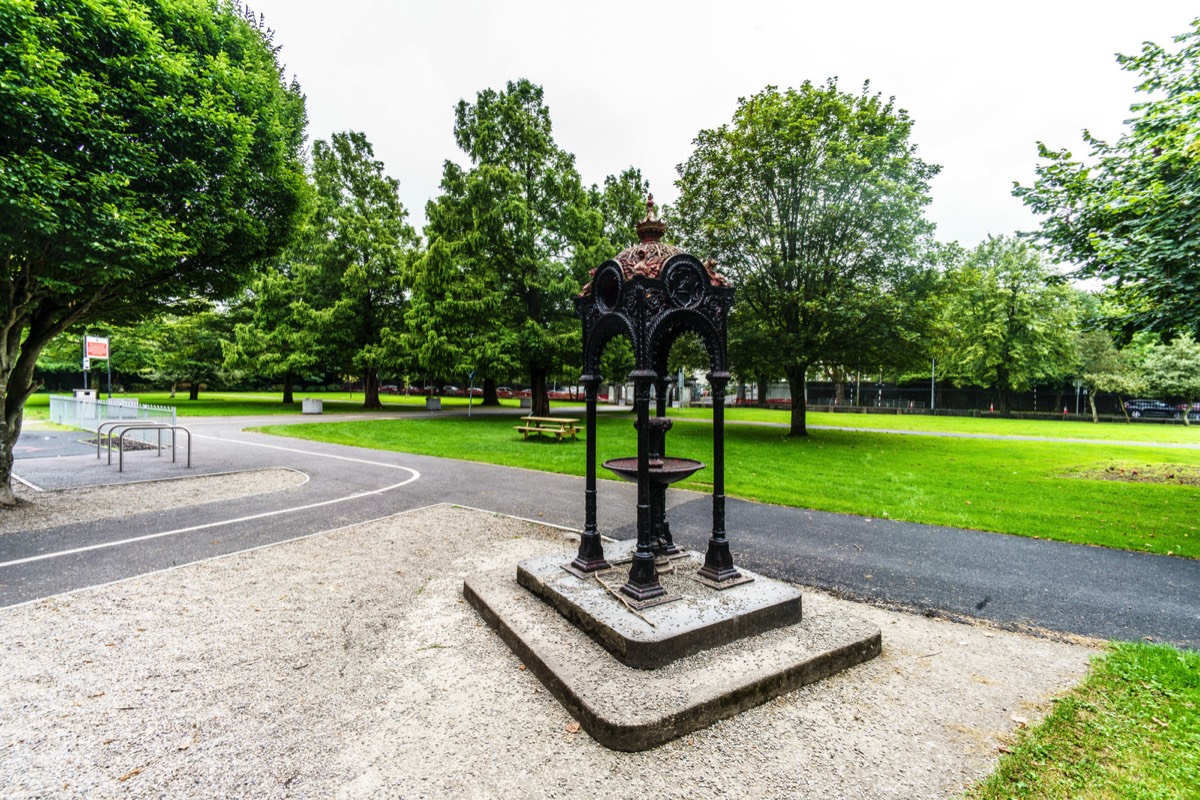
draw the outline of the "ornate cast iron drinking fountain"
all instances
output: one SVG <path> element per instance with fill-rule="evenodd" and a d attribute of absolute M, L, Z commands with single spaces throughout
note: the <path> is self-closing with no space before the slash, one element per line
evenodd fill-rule
<path fill-rule="evenodd" d="M 713 408 L 713 473 L 712 532 L 698 577 L 713 588 L 726 588 L 746 580 L 734 565 L 725 531 L 724 458 L 724 398 L 729 376 L 727 354 L 727 321 L 735 292 L 710 259 L 703 263 L 679 248 L 660 241 L 667 226 L 654 216 L 653 196 L 648 197 L 646 217 L 636 226 L 640 242 L 598 267 L 574 303 L 582 322 L 587 424 L 585 509 L 585 528 L 572 569 L 580 575 L 608 568 L 597 527 L 596 489 L 596 402 L 601 381 L 600 358 L 609 340 L 622 334 L 631 341 L 636 364 L 632 374 L 638 447 L 636 457 L 606 461 L 604 467 L 637 484 L 637 545 L 628 579 L 620 591 L 641 606 L 662 602 L 665 591 L 659 580 L 655 560 L 680 553 L 673 543 L 665 511 L 665 487 L 705 467 L 700 461 L 665 456 L 665 434 L 672 424 L 665 416 L 669 379 L 667 359 L 677 337 L 689 331 L 699 335 L 709 355 Z M 656 415 L 650 416 L 651 387 L 656 395 Z"/>
<path fill-rule="evenodd" d="M 654 217 L 652 198 L 638 230 L 641 242 L 601 265 L 575 302 L 582 321 L 587 411 L 585 525 L 576 556 L 561 552 L 520 560 L 515 567 L 480 571 L 464 580 L 463 595 L 589 734 L 609 748 L 632 751 L 649 749 L 877 655 L 882 647 L 879 628 L 849 616 L 826 614 L 805 621 L 799 588 L 734 566 L 725 530 L 724 459 L 724 396 L 729 377 L 725 335 L 734 291 L 713 266 L 661 241 L 665 226 Z M 677 548 L 666 517 L 666 488 L 705 466 L 701 462 L 667 455 L 667 357 L 676 338 L 687 331 L 698 333 L 708 351 L 713 402 L 713 458 L 712 532 L 704 556 Z M 637 456 L 607 461 L 603 466 L 637 485 L 637 539 L 608 545 L 614 564 L 632 555 L 628 579 L 619 587 L 601 578 L 609 567 L 597 528 L 596 419 L 601 353 L 614 336 L 626 336 L 634 347 Z M 683 566 L 695 571 L 695 582 L 685 575 Z M 650 405 L 652 389 L 657 403 L 652 417 Z"/>

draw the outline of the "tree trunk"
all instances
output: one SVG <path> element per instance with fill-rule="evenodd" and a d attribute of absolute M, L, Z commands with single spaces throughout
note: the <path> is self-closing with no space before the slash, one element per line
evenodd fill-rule
<path fill-rule="evenodd" d="M 546 382 L 547 370 L 543 368 L 530 368 L 531 384 L 531 415 L 545 417 L 550 416 L 550 404 Z"/>
<path fill-rule="evenodd" d="M 789 367 L 786 372 L 791 398 L 791 411 L 789 437 L 800 437 L 808 435 L 806 424 L 805 380 L 807 369 L 807 365 L 800 367 Z"/>
<path fill-rule="evenodd" d="M 1095 402 L 1095 392 L 1090 391 L 1088 394 L 1088 402 L 1091 410 L 1092 420 L 1094 423 L 1098 423 L 1098 414 Z"/>
<path fill-rule="evenodd" d="M 200 389 L 200 381 L 194 381 L 190 383 L 189 394 L 189 400 L 193 401 L 198 400 Z"/>
<path fill-rule="evenodd" d="M 757 389 L 757 405 L 765 407 L 767 403 L 768 385 L 768 380 L 764 377 L 760 376 L 756 379 Z"/>
<path fill-rule="evenodd" d="M 376 370 L 372 368 L 364 370 L 363 380 L 364 398 L 363 409 L 382 409 L 382 404 L 379 395 L 379 382 Z"/>
<path fill-rule="evenodd" d="M 1119 408 L 1121 409 L 1127 423 L 1131 422 L 1129 415 L 1122 397 L 1118 393 L 1117 397 Z"/>
<path fill-rule="evenodd" d="M 172 382 L 169 394 L 169 398 L 175 398 L 176 394 L 177 384 Z"/>
<path fill-rule="evenodd" d="M 28 398 L 41 384 L 33 379 L 38 356 L 53 337 L 70 325 L 74 320 L 69 318 L 53 323 L 50 318 L 35 313 L 32 318 L 7 318 L 7 335 L 0 340 L 0 409 L 0 508 L 13 505 L 17 502 L 12 487 L 13 450 L 22 430 L 24 406 Z M 22 343 L 20 336 L 26 323 L 27 333 Z"/>
<path fill-rule="evenodd" d="M 283 394 L 282 403 L 286 405 L 290 405 L 294 403 L 293 389 L 294 377 L 292 371 L 288 370 L 283 374 Z"/>
<path fill-rule="evenodd" d="M 13 453 L 15 444 L 19 436 L 24 412 L 20 411 L 12 417 L 6 412 L 0 420 L 0 507 L 16 505 L 16 498 L 12 488 L 12 470 L 14 459 Z"/>
<path fill-rule="evenodd" d="M 1007 415 L 1009 408 L 1009 389 L 1000 386 L 996 386 L 997 398 L 997 411 L 1002 414 Z"/>
<path fill-rule="evenodd" d="M 497 393 L 497 387 L 495 379 L 486 376 L 483 382 L 483 398 L 480 406 L 499 406 L 500 402 Z"/>

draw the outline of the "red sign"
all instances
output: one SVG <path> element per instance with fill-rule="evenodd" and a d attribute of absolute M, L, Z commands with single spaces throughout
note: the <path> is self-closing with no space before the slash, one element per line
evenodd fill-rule
<path fill-rule="evenodd" d="M 100 337 L 85 337 L 85 349 L 87 357 L 105 359 L 109 358 L 109 339 Z"/>

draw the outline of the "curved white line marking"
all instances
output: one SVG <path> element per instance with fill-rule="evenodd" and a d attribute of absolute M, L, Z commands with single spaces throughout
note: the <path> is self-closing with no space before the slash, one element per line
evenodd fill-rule
<path fill-rule="evenodd" d="M 214 522 L 77 548 L 18 559 L 0 563 L 1 568 L 45 560 L 52 558 L 113 547 L 189 532 L 233 524 L 321 507 L 382 493 L 404 486 L 419 479 L 421 475 L 417 470 L 407 467 L 339 456 L 248 442 L 239 443 L 291 451 L 303 454 L 352 461 L 403 470 L 412 474 L 406 480 L 378 489 L 356 493 L 347 496 L 291 508 L 281 509 L 238 518 Z"/>
<path fill-rule="evenodd" d="M 10 472 L 11 477 L 32 490 L 38 492 L 43 492 L 46 490 L 15 474 L 17 473 Z"/>
<path fill-rule="evenodd" d="M 272 449 L 301 454 L 370 465 L 416 472 L 410 468 L 394 464 L 338 455 L 305 450 L 257 442 L 213 436 L 197 435 L 197 438 Z"/>

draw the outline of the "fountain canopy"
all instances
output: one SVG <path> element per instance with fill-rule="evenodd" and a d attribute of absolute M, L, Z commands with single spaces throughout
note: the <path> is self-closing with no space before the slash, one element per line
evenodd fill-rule
<path fill-rule="evenodd" d="M 695 331 L 705 343 L 713 373 L 723 377 L 729 375 L 726 342 L 727 319 L 735 293 L 728 280 L 716 270 L 716 262 L 711 259 L 702 262 L 675 246 L 661 241 L 667 226 L 654 216 L 653 196 L 647 200 L 647 216 L 636 226 L 640 241 L 592 270 L 592 279 L 575 299 L 576 311 L 583 321 L 585 378 L 600 375 L 599 360 L 607 342 L 615 336 L 625 334 L 633 345 L 636 372 L 655 372 L 657 376 L 667 377 L 667 360 L 672 344 L 684 331 Z"/>

